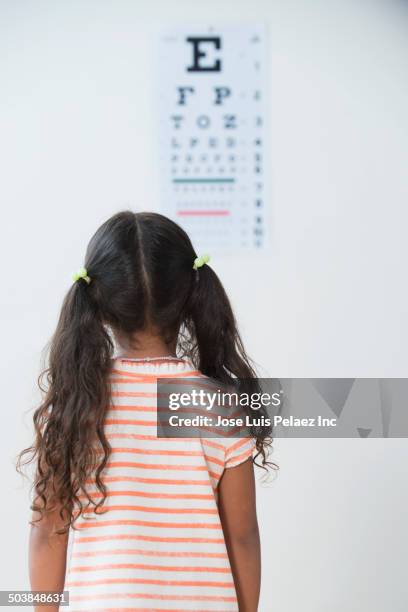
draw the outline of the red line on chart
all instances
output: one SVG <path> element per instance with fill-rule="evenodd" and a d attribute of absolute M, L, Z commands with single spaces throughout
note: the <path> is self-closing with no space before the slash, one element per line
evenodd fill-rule
<path fill-rule="evenodd" d="M 180 210 L 176 212 L 178 216 L 227 216 L 231 213 L 230 212 L 229 210 Z"/>

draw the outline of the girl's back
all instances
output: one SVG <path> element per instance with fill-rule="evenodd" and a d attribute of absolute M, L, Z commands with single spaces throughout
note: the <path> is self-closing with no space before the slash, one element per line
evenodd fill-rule
<path fill-rule="evenodd" d="M 91 509 L 79 518 L 69 538 L 66 588 L 70 591 L 70 610 L 93 610 L 101 608 L 143 610 L 150 609 L 191 610 L 193 601 L 204 610 L 238 610 L 235 589 L 217 505 L 217 485 L 225 467 L 237 465 L 251 455 L 254 443 L 251 439 L 232 439 L 228 446 L 222 439 L 198 438 L 185 439 L 157 438 L 156 412 L 157 408 L 156 378 L 196 378 L 201 375 L 188 360 L 167 357 L 160 359 L 114 359 L 112 371 L 112 401 L 106 416 L 105 426 L 106 436 L 113 449 L 103 475 L 103 481 L 108 487 L 107 499 L 102 510 L 96 513 Z M 93 499 L 98 500 L 100 496 L 94 483 L 89 489 Z"/>

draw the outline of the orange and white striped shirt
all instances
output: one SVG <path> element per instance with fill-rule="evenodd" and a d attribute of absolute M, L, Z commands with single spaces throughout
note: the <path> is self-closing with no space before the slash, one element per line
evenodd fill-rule
<path fill-rule="evenodd" d="M 105 421 L 105 432 L 113 449 L 102 477 L 109 491 L 101 514 L 89 509 L 87 517 L 80 516 L 69 535 L 65 589 L 69 591 L 70 605 L 61 609 L 66 611 L 119 612 L 229 612 L 238 610 L 237 598 L 217 505 L 217 485 L 225 468 L 240 464 L 251 456 L 254 446 L 254 439 L 157 438 L 157 378 L 196 378 L 202 375 L 187 361 L 174 358 L 144 360 L 115 358 L 112 370 L 112 399 Z M 88 488 L 98 500 L 97 487 L 92 481 Z"/>

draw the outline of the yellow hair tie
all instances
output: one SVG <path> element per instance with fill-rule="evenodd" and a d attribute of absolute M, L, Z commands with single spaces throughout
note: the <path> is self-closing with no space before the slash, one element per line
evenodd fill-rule
<path fill-rule="evenodd" d="M 195 258 L 194 262 L 193 269 L 196 270 L 206 264 L 210 261 L 210 256 L 207 254 L 202 255 L 202 256 Z"/>
<path fill-rule="evenodd" d="M 75 273 L 74 273 L 72 277 L 75 282 L 81 279 L 85 280 L 88 284 L 92 281 L 88 275 L 87 270 L 86 268 L 81 268 Z"/>

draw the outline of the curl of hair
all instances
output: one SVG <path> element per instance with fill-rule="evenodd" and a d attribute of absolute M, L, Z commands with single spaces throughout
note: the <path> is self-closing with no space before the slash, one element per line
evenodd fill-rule
<path fill-rule="evenodd" d="M 90 296 L 85 282 L 81 280 L 73 284 L 64 301 L 59 320 L 51 345 L 48 368 L 40 375 L 39 386 L 45 393 L 42 403 L 34 412 L 33 419 L 35 434 L 35 443 L 20 454 L 17 465 L 18 469 L 32 461 L 36 461 L 36 472 L 33 485 L 35 496 L 31 509 L 37 512 L 40 518 L 57 507 L 62 520 L 72 524 L 76 518 L 72 516 L 74 507 L 78 507 L 78 514 L 83 513 L 84 505 L 81 495 L 85 495 L 87 506 L 91 503 L 86 484 L 90 474 L 94 474 L 97 489 L 102 493 L 102 501 L 106 495 L 106 488 L 101 479 L 101 474 L 108 460 L 110 449 L 103 427 L 105 408 L 109 401 L 110 391 L 108 381 L 108 374 L 111 366 L 112 342 L 99 314 L 98 309 Z"/>

